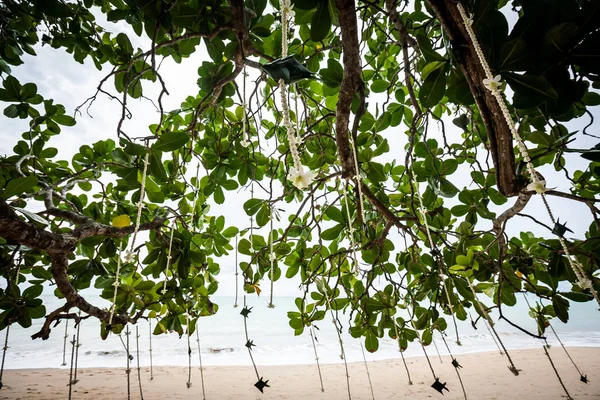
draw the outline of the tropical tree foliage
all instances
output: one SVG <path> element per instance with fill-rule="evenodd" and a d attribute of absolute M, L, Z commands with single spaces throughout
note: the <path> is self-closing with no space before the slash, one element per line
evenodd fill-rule
<path fill-rule="evenodd" d="M 595 127 L 592 109 L 600 100 L 600 2 L 591 0 L 462 0 L 493 73 L 502 76 L 509 108 L 538 171 L 559 171 L 570 189 L 545 191 L 547 198 L 560 197 L 587 206 L 591 217 L 587 231 L 572 239 L 560 223 L 553 226 L 545 214 L 531 219 L 548 228 L 541 238 L 519 227 L 518 216 L 536 194 L 529 185 L 532 180 L 496 100 L 482 82 L 486 76 L 454 0 L 400 1 L 296 0 L 289 33 L 289 53 L 316 75 L 290 86 L 291 119 L 298 128 L 301 163 L 315 174 L 309 187 L 300 191 L 288 178 L 293 163 L 279 95 L 280 86 L 260 66 L 282 56 L 281 12 L 278 0 L 4 0 L 0 6 L 0 97 L 6 117 L 28 121 L 27 132 L 12 132 L 15 141 L 3 145 L 0 175 L 0 257 L 7 284 L 0 292 L 0 330 L 15 322 L 28 328 L 36 318 L 46 318 L 43 328 L 32 337 L 48 338 L 53 322 L 76 317 L 77 309 L 101 321 L 103 336 L 146 317 L 157 318 L 156 333 L 193 331 L 196 319 L 218 311 L 209 298 L 217 291 L 222 258 L 238 251 L 245 292 L 255 293 L 285 278 L 300 279 L 304 294 L 288 317 L 297 335 L 332 309 L 355 337 L 365 336 L 368 350 L 375 351 L 382 336 L 397 337 L 403 349 L 418 338 L 428 345 L 435 330 L 445 330 L 453 317 L 465 321 L 469 310 L 485 315 L 477 298 L 493 299 L 492 316 L 517 303 L 518 293 L 531 292 L 546 302 L 532 311 L 543 333 L 546 319 L 557 317 L 566 323 L 570 301 L 594 301 L 592 290 L 599 291 L 600 229 L 599 214 L 600 150 L 573 147 Z M 84 107 L 103 95 L 121 103 L 122 113 L 115 134 L 107 133 L 104 140 L 82 146 L 70 161 L 47 143 L 64 129 L 76 130 L 79 115 L 39 93 L 35 83 L 19 81 L 19 68 L 42 44 L 72 55 L 77 62 L 90 61 L 107 74 Z M 163 109 L 163 98 L 169 90 L 159 68 L 165 58 L 178 62 L 200 53 L 197 84 L 176 110 Z M 152 85 L 160 90 L 153 100 L 160 114 L 131 115 L 127 104 L 144 96 Z M 245 222 L 210 214 L 209 205 L 231 201 L 249 215 Z M 90 285 L 102 290 L 102 297 L 115 302 L 114 315 L 78 294 Z M 573 261 L 579 263 L 593 287 L 581 287 L 558 237 L 564 237 Z M 65 306 L 47 311 L 39 295 L 49 283 Z M 147 136 L 127 131 L 124 120 L 142 118 L 150 128 Z M 128 29 L 113 31 L 96 22 L 101 17 Z M 141 206 L 140 237 L 134 245 L 138 202 Z M 148 47 L 134 48 L 131 35 L 141 36 Z M 569 128 L 580 118 L 585 129 Z"/>

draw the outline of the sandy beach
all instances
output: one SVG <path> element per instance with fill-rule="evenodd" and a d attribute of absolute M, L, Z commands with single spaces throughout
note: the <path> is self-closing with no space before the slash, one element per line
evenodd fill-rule
<path fill-rule="evenodd" d="M 259 366 L 258 370 L 271 386 L 262 394 L 253 386 L 257 379 L 252 366 L 225 366 L 204 368 L 206 399 L 348 399 L 348 393 L 344 364 L 328 364 L 320 366 L 326 391 L 322 393 L 317 369 L 316 365 Z M 461 366 L 460 373 L 469 399 L 560 399 L 566 396 L 542 347 L 536 349 L 508 351 L 516 366 L 523 371 L 516 377 L 509 371 L 507 358 L 496 352 L 461 355 L 456 357 Z M 464 399 L 458 378 L 449 356 L 443 356 L 441 364 L 434 349 L 430 349 L 432 366 L 442 382 L 446 382 L 450 391 L 442 396 L 430 387 L 434 380 L 425 357 L 415 357 L 406 359 L 414 385 L 408 385 L 407 374 L 401 359 L 372 362 L 368 364 L 375 399 L 428 399 L 433 398 Z M 68 399 L 69 369 L 22 369 L 24 370 L 5 370 L 0 399 Z M 569 348 L 570 353 L 579 368 L 590 380 L 589 384 L 581 383 L 577 371 L 561 347 L 553 346 L 549 352 L 571 396 L 576 399 L 600 399 L 600 348 Z M 186 384 L 188 369 L 184 367 L 162 367 L 153 368 L 154 379 L 150 381 L 150 368 L 141 368 L 143 399 L 203 399 L 200 371 L 197 366 L 192 368 L 192 386 L 188 389 Z M 127 399 L 127 380 L 125 369 L 94 368 L 80 370 L 78 376 L 79 382 L 73 386 L 72 399 Z M 351 399 L 372 399 L 364 363 L 353 363 L 349 365 Z M 136 368 L 131 371 L 130 399 L 141 399 Z M 287 353 L 281 357 L 293 357 Z"/>

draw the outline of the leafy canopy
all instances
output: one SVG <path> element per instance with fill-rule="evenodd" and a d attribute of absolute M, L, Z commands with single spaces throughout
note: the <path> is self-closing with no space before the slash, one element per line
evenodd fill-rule
<path fill-rule="evenodd" d="M 287 179 L 292 162 L 279 99 L 279 86 L 259 66 L 281 57 L 281 16 L 277 0 L 180 1 L 152 0 L 6 0 L 0 4 L 0 94 L 5 117 L 27 121 L 27 132 L 12 132 L 13 141 L 0 159 L 0 257 L 7 286 L 0 291 L 0 330 L 15 322 L 29 328 L 33 319 L 46 318 L 44 326 L 34 337 L 48 338 L 52 324 L 78 308 L 101 321 L 103 336 L 143 317 L 157 318 L 156 333 L 193 331 L 196 319 L 218 311 L 209 298 L 217 291 L 222 260 L 238 251 L 245 292 L 254 293 L 286 277 L 300 280 L 304 293 L 288 317 L 296 334 L 325 317 L 325 310 L 348 311 L 348 326 L 353 337 L 365 336 L 367 349 L 374 352 L 385 335 L 399 339 L 402 349 L 419 337 L 427 346 L 435 330 L 446 330 L 448 317 L 465 320 L 470 309 L 482 314 L 477 298 L 491 297 L 498 311 L 517 302 L 519 292 L 535 294 L 545 303 L 531 310 L 542 335 L 547 319 L 555 317 L 566 323 L 570 301 L 594 301 L 590 290 L 579 286 L 557 237 L 568 232 L 549 226 L 542 238 L 524 230 L 517 212 L 527 212 L 533 193 L 526 190 L 530 179 L 495 103 L 481 82 L 481 69 L 452 0 L 373 1 L 325 0 L 295 1 L 289 52 L 319 79 L 304 79 L 291 88 L 292 120 L 299 128 L 301 162 L 316 174 L 312 185 L 302 192 Z M 506 97 L 535 167 L 552 176 L 562 176 L 562 189 L 546 192 L 585 206 L 594 218 L 578 239 L 566 238 L 569 250 L 599 292 L 600 229 L 597 196 L 600 190 L 600 149 L 574 148 L 595 127 L 592 111 L 600 102 L 600 2 L 585 0 L 476 0 L 463 2 L 491 68 L 506 84 Z M 70 54 L 79 62 L 90 61 L 106 74 L 93 98 L 106 95 L 123 105 L 116 135 L 108 132 L 104 140 L 84 145 L 67 161 L 47 142 L 67 129 L 77 131 L 76 119 L 85 118 L 39 93 L 36 84 L 18 80 L 20 67 L 42 44 Z M 192 55 L 199 59 L 197 84 L 176 110 L 163 109 L 162 99 L 169 91 L 159 67 L 165 58 L 179 63 Z M 160 117 L 129 114 L 128 103 L 144 97 L 151 86 L 160 88 L 154 102 Z M 77 293 L 93 285 L 115 305 L 115 318 Z M 210 203 L 244 208 L 248 220 L 232 220 L 209 212 Z M 39 295 L 49 282 L 65 306 L 47 311 Z M 132 258 L 124 256 L 132 244 L 142 183 L 144 192 L 140 233 Z M 150 128 L 146 137 L 126 131 L 123 122 L 130 118 L 142 119 Z M 126 29 L 113 32 L 97 22 L 99 16 Z M 582 118 L 584 129 L 573 130 L 568 123 Z M 144 49 L 131 45 L 134 34 L 143 39 Z M 550 225 L 545 214 L 532 219 Z M 243 147 L 244 126 L 251 145 Z"/>

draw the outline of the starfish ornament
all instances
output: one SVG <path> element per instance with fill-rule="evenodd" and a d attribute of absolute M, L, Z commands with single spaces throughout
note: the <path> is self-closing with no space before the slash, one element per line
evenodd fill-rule
<path fill-rule="evenodd" d="M 250 314 L 253 307 L 248 308 L 248 307 L 245 306 L 240 313 L 242 315 L 246 318 L 248 318 L 249 313 Z"/>
<path fill-rule="evenodd" d="M 253 385 L 262 393 L 264 393 L 263 390 L 266 387 L 270 387 L 270 385 L 268 385 L 268 380 L 264 381 L 263 382 L 263 377 L 259 377 L 261 378 Z"/>
<path fill-rule="evenodd" d="M 434 389 L 443 395 L 444 394 L 443 391 L 444 389 L 449 392 L 449 390 L 446 386 L 446 382 L 442 383 L 439 380 L 439 378 L 436 378 L 434 383 L 430 386 Z"/>

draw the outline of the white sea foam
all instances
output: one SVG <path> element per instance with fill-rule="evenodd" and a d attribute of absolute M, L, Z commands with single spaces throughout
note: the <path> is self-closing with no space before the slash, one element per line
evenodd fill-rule
<path fill-rule="evenodd" d="M 293 298 L 275 298 L 276 308 L 272 309 L 267 308 L 267 299 L 253 297 L 248 299 L 248 306 L 253 307 L 248 322 L 249 337 L 257 345 L 253 349 L 254 357 L 258 365 L 314 364 L 314 353 L 308 331 L 296 337 L 288 324 L 287 312 L 296 310 Z M 234 299 L 230 297 L 216 297 L 212 300 L 220 306 L 217 315 L 200 319 L 199 326 L 203 365 L 250 365 L 243 325 L 243 317 L 239 314 L 241 307 L 233 308 Z M 25 330 L 15 325 L 11 330 L 5 368 L 47 368 L 61 367 L 63 356 L 64 322 L 52 330 L 50 338 L 45 341 L 39 339 L 32 341 L 30 337 L 41 326 L 42 320 L 37 320 L 32 328 Z M 98 323 L 89 318 L 81 324 L 78 367 L 124 367 L 126 362 L 125 350 L 118 336 L 112 335 L 106 340 L 100 340 Z M 568 325 L 554 319 L 553 325 L 566 346 L 600 346 L 600 319 L 593 304 L 572 303 Z M 459 331 L 462 347 L 457 345 L 451 318 L 446 316 L 449 325 L 446 341 L 454 355 L 498 350 L 482 321 L 478 325 L 478 330 L 474 330 L 469 320 L 459 322 Z M 180 339 L 177 334 L 152 336 L 153 358 L 154 365 L 188 365 L 187 341 L 185 336 Z M 321 363 L 341 363 L 339 345 L 333 325 L 328 317 L 317 325 L 317 349 Z M 540 341 L 524 334 L 504 321 L 498 321 L 496 327 L 507 349 L 530 348 L 543 345 Z M 394 339 L 382 338 L 377 352 L 367 355 L 367 360 L 380 360 L 400 357 Z M 536 331 L 535 322 L 529 318 L 525 306 L 504 309 L 506 317 L 532 332 Z M 142 366 L 149 366 L 149 329 L 147 321 L 140 321 L 139 326 L 139 340 L 140 362 Z M 343 338 L 347 360 L 351 362 L 362 360 L 361 342 L 344 333 Z M 423 349 L 416 342 L 409 345 L 404 357 L 423 356 Z M 191 339 L 193 365 L 199 365 L 197 344 L 195 335 Z M 448 352 L 441 336 L 435 335 L 435 341 L 440 353 L 445 356 Z M 49 311 L 60 305 L 54 297 L 44 297 Z M 135 327 L 130 336 L 130 353 L 136 355 Z M 550 345 L 560 346 L 551 331 L 546 331 Z M 71 344 L 67 343 L 65 369 L 70 365 Z M 436 347 L 432 345 L 425 348 L 429 356 L 437 358 Z M 70 325 L 68 336 L 69 342 L 75 332 Z M 339 320 L 346 321 L 341 315 Z"/>

